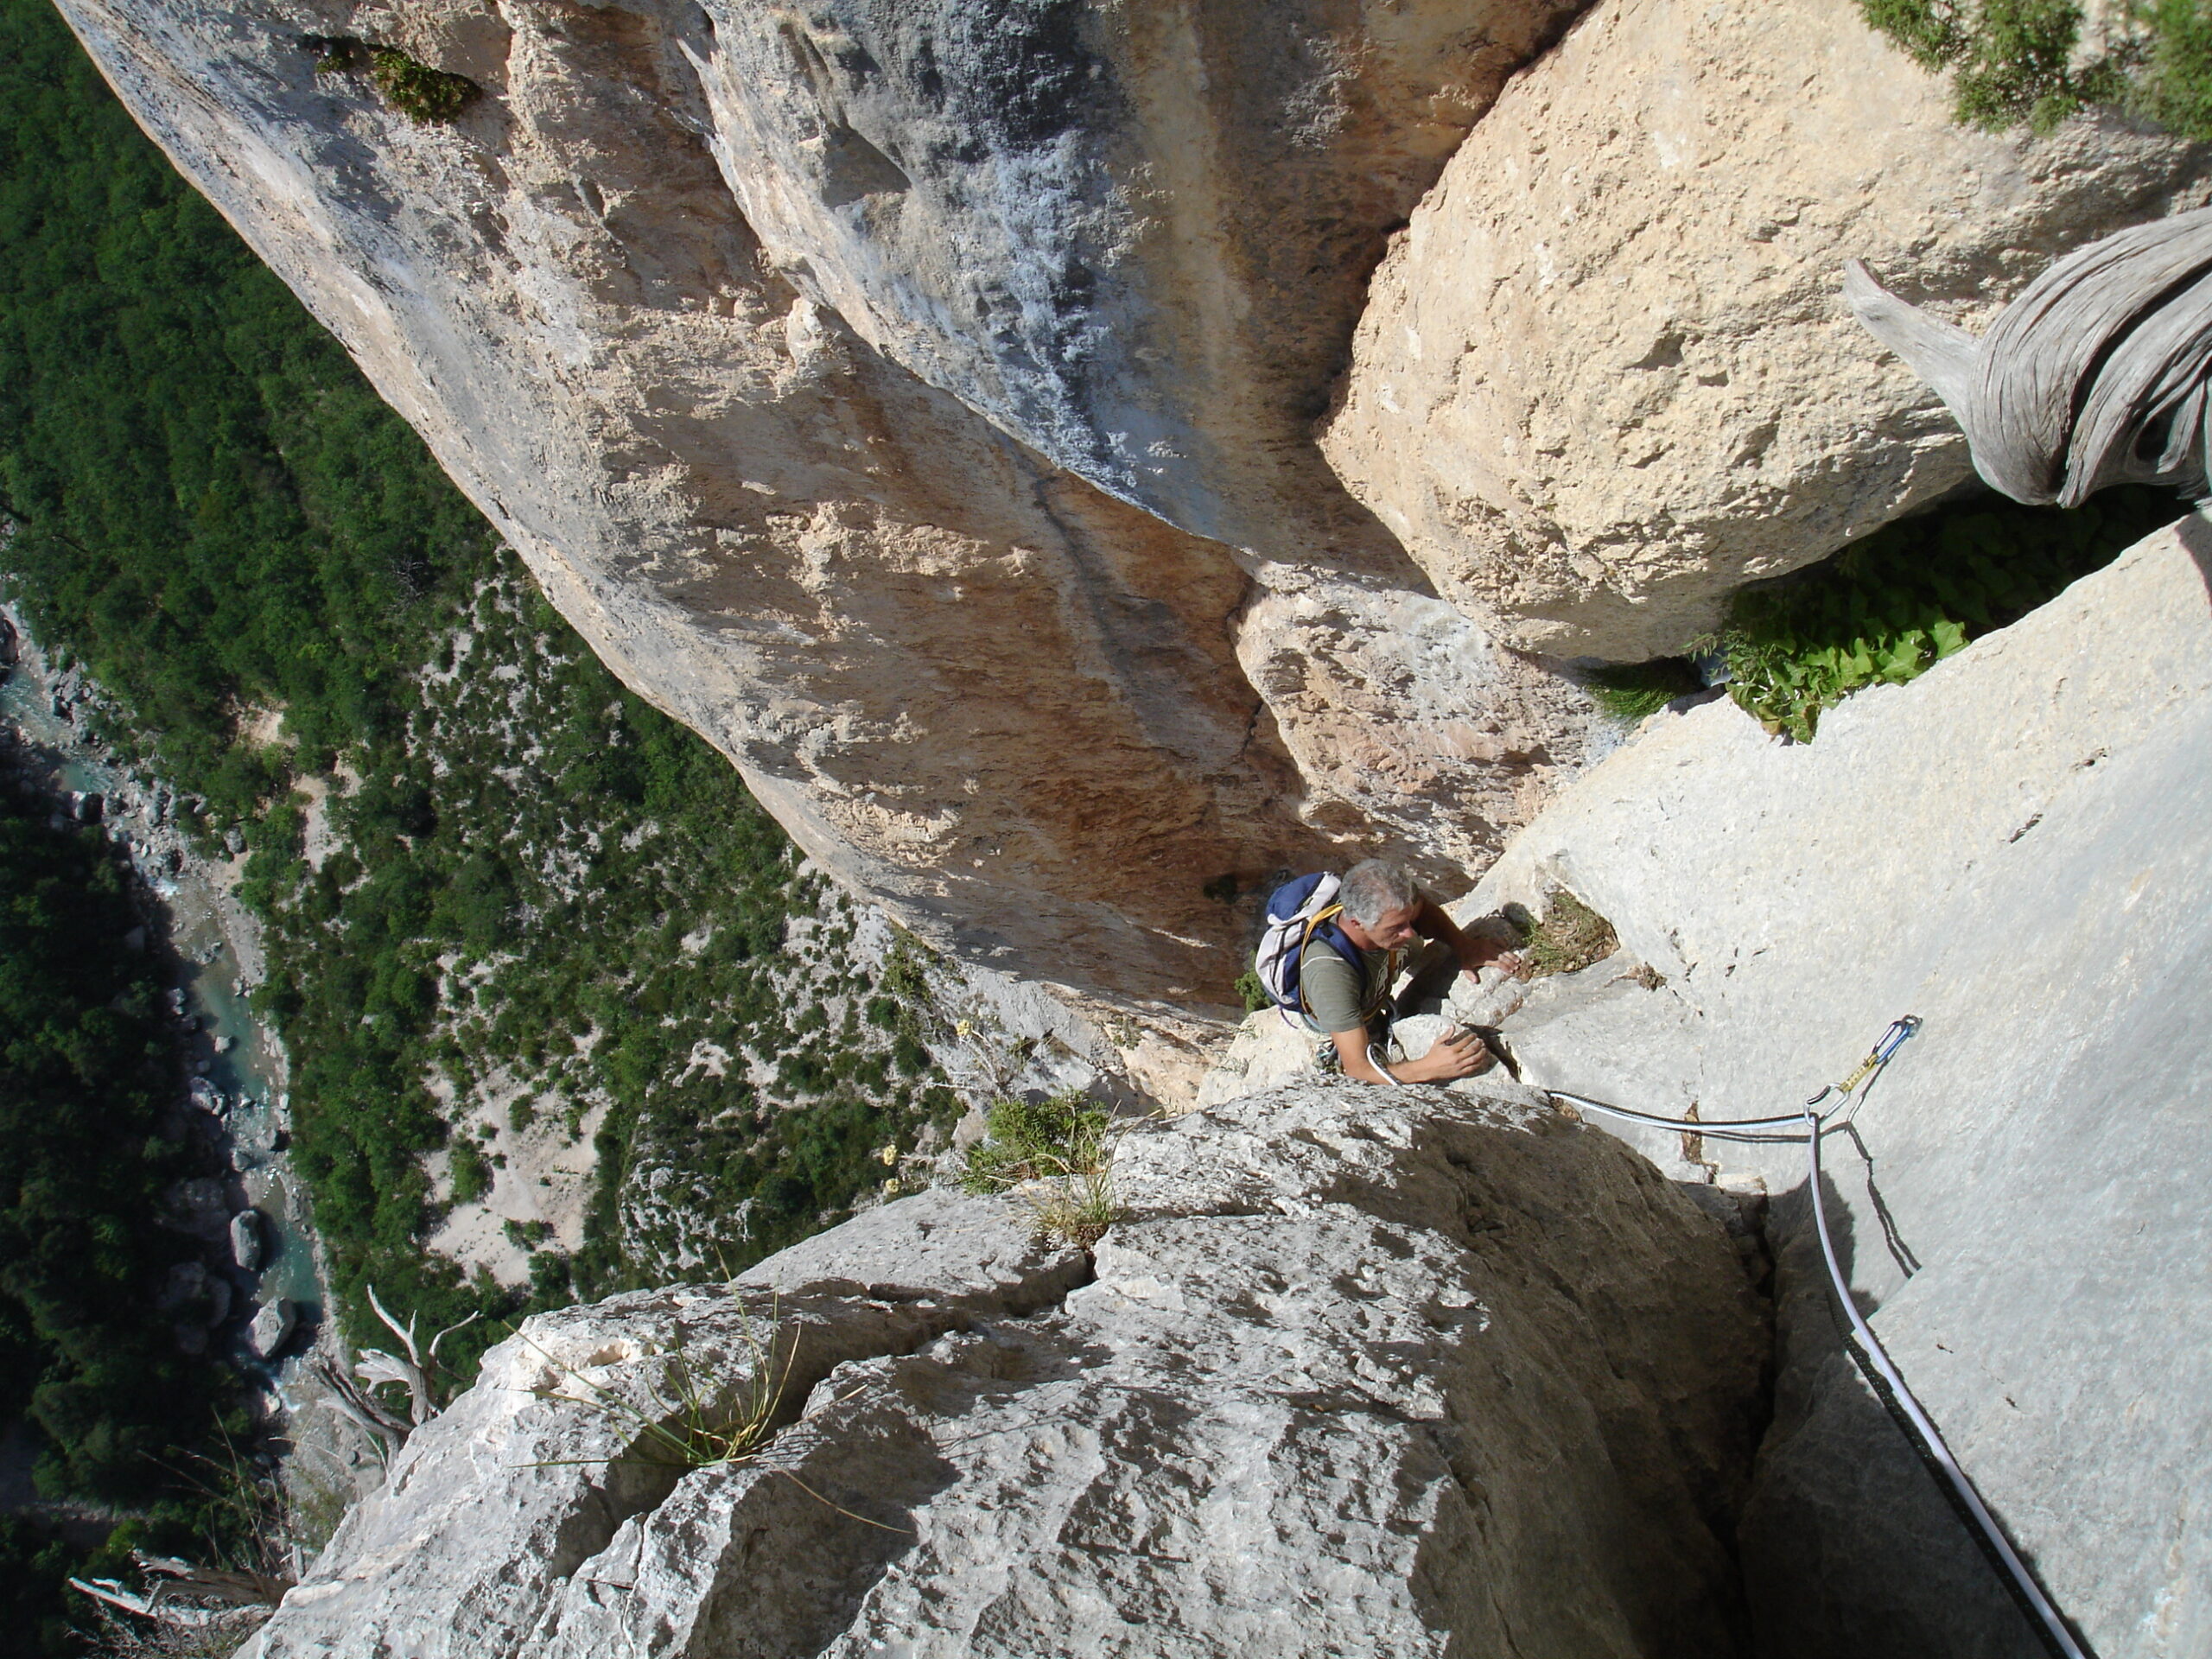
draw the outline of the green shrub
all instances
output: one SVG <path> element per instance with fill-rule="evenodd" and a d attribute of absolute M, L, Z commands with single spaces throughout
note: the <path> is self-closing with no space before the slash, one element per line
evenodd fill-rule
<path fill-rule="evenodd" d="M 1248 1013 L 1262 1011 L 1274 1006 L 1274 1000 L 1260 979 L 1255 970 L 1248 969 L 1238 978 L 1235 988 Z"/>
<path fill-rule="evenodd" d="M 2012 623 L 2177 516 L 2177 503 L 2169 492 L 2138 486 L 2106 491 L 2078 510 L 2064 512 L 1991 499 L 1890 524 L 1817 566 L 1737 593 L 1720 644 L 1726 653 L 1732 696 L 1771 731 L 1809 741 L 1822 710 L 1867 684 L 1905 683 L 1981 634 Z"/>
<path fill-rule="evenodd" d="M 453 1143 L 450 1160 L 453 1202 L 457 1205 L 474 1204 L 485 1196 L 491 1187 L 493 1178 L 491 1165 L 481 1151 L 474 1142 L 463 1140 Z"/>
<path fill-rule="evenodd" d="M 2084 9 L 2076 0 L 1858 0 L 1863 17 L 1928 69 L 1950 71 L 1956 115 L 1963 123 L 1993 130 L 2024 123 L 2044 132 L 2087 106 L 2113 106 L 2148 117 L 2185 137 L 2212 138 L 2212 22 L 2202 0 L 2118 0 L 2096 51 L 2082 52 Z"/>
<path fill-rule="evenodd" d="M 987 1138 L 970 1148 L 962 1185 L 972 1193 L 988 1194 L 1020 1189 L 1029 1204 L 1036 1237 L 1044 1243 L 1059 1239 L 1088 1251 L 1121 1216 L 1112 1185 L 1113 1141 L 1108 1115 L 1079 1093 L 1069 1092 L 1037 1102 L 1006 1098 L 994 1104 L 988 1115 Z"/>
<path fill-rule="evenodd" d="M 378 47 L 369 52 L 369 73 L 386 105 L 414 123 L 425 124 L 450 120 L 481 90 L 468 78 L 429 67 L 390 47 Z"/>
<path fill-rule="evenodd" d="M 2196 139 L 2212 136 L 2212 15 L 2201 0 L 2150 0 L 2139 13 L 2148 19 L 2142 69 L 2138 78 L 2139 108 L 2154 120 L 2175 132 Z"/>
<path fill-rule="evenodd" d="M 1096 1172 L 1105 1162 L 1109 1115 L 1081 1094 L 1070 1091 L 1036 1103 L 1012 1097 L 995 1103 L 988 1116 L 986 1138 L 970 1147 L 962 1184 L 964 1189 L 977 1195 L 1003 1192 L 1026 1182 Z"/>

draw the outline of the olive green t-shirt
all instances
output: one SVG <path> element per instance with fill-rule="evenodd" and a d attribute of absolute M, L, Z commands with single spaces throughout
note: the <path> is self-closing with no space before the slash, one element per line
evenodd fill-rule
<path fill-rule="evenodd" d="M 1379 949 L 1360 952 L 1363 970 L 1356 974 L 1348 962 L 1325 942 L 1317 937 L 1307 941 L 1300 958 L 1300 982 L 1305 1008 L 1322 1032 L 1332 1034 L 1363 1028 L 1363 1013 L 1370 1001 L 1370 988 L 1386 970 L 1390 952 Z"/>

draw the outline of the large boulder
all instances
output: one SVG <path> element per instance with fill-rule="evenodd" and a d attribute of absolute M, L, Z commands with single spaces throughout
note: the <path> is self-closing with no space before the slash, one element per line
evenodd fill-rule
<path fill-rule="evenodd" d="M 1662 716 L 1547 809 L 1469 901 L 1474 909 L 1567 887 L 1611 918 L 1626 950 L 1656 974 L 1617 974 L 1590 995 L 1535 999 L 1504 1032 L 1531 1080 L 1643 1109 L 1717 1122 L 1781 1113 L 1847 1073 L 1895 1017 L 1923 1022 L 1827 1146 L 1827 1198 L 1853 1294 L 1985 1497 L 2096 1653 L 2145 1656 L 2212 1651 L 2212 1535 L 2202 1527 L 2212 1459 L 2212 1220 L 2203 1198 L 2212 1052 L 2203 1014 L 2212 953 L 2212 523 L 2191 514 L 2031 614 L 1901 686 L 1867 690 L 1824 715 L 1810 745 L 1777 742 L 1729 703 Z M 1768 1653 L 1814 1659 L 2035 1654 L 2040 1649 L 1890 1416 L 1839 1348 L 1825 1272 L 1806 1232 L 1804 1149 L 1703 1137 L 1695 1147 L 1730 1185 L 1760 1180 L 1775 1194 L 1783 1338 L 1776 1416 L 1741 1536 L 1751 1601 Z"/>
<path fill-rule="evenodd" d="M 248 1209 L 238 1212 L 231 1218 L 229 1231 L 231 1252 L 235 1265 L 243 1271 L 254 1272 L 260 1268 L 264 1252 L 260 1216 L 257 1210 Z"/>
<path fill-rule="evenodd" d="M 276 1358 L 289 1339 L 297 1325 L 297 1306 L 289 1298 L 278 1297 L 257 1306 L 246 1331 L 246 1347 L 251 1357 L 266 1362 Z"/>
<path fill-rule="evenodd" d="M 1631 1153 L 1499 1085 L 1486 1098 L 1430 1089 L 1287 1088 L 1128 1135 L 1112 1165 L 1118 1218 L 1092 1255 L 1039 1246 L 1024 1200 L 931 1194 L 892 1204 L 774 1258 L 729 1288 L 652 1292 L 537 1318 L 486 1357 L 481 1381 L 404 1448 L 385 1491 L 359 1506 L 248 1651 L 255 1655 L 918 1655 L 1516 1654 L 1567 1658 L 1736 1653 L 1740 1607 L 1726 1544 L 1759 1410 L 1764 1319 L 1725 1232 Z M 741 1458 L 694 1466 L 651 1456 L 641 1423 L 664 1413 L 683 1373 L 772 1406 L 773 1433 Z"/>
<path fill-rule="evenodd" d="M 1932 392 L 1855 323 L 1840 297 L 1843 262 L 1859 257 L 1900 293 L 1955 322 L 1987 317 L 2056 255 L 2115 229 L 2205 201 L 2207 149 L 2116 119 L 2078 118 L 2046 137 L 1972 131 L 1954 120 L 1948 87 L 1866 27 L 1857 7 L 1819 0 L 1715 6 L 1700 0 L 1603 0 L 1555 49 L 1515 80 L 1461 148 L 1377 273 L 1325 451 L 1356 493 L 1394 529 L 1444 595 L 1515 644 L 1560 655 L 1631 658 L 1675 650 L 1714 623 L 1731 588 L 1811 562 L 1971 475 L 1965 440 Z"/>

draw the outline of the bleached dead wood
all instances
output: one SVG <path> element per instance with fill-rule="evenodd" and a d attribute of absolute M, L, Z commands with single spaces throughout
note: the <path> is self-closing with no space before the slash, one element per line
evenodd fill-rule
<path fill-rule="evenodd" d="M 2098 490 L 2126 481 L 2168 485 L 2198 500 L 2208 495 L 2207 374 L 2212 372 L 2212 207 L 2133 227 L 2073 251 L 2048 267 L 1979 337 L 1897 298 L 1858 260 L 1846 264 L 1843 292 L 1854 316 L 1937 391 L 1967 436 L 1977 473 L 1993 487 L 2021 503 L 2076 506 Z"/>

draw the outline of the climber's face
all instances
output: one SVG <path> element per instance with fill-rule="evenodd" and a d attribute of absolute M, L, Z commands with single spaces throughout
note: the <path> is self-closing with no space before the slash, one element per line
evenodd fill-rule
<path fill-rule="evenodd" d="M 1374 925 L 1363 925 L 1347 915 L 1344 931 L 1357 946 L 1363 949 L 1398 949 L 1415 938 L 1414 920 L 1421 910 L 1417 901 L 1384 912 Z"/>

